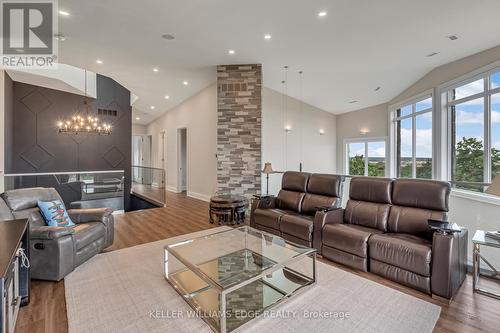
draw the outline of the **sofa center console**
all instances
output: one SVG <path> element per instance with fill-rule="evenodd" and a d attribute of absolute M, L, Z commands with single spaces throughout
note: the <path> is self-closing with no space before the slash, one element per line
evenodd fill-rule
<path fill-rule="evenodd" d="M 0 333 L 10 333 L 14 332 L 17 317 L 20 306 L 28 304 L 29 300 L 29 264 L 27 251 L 29 251 L 29 235 L 28 221 L 25 219 L 21 220 L 4 221 L 0 222 L 0 290 L 1 294 L 0 313 Z"/>

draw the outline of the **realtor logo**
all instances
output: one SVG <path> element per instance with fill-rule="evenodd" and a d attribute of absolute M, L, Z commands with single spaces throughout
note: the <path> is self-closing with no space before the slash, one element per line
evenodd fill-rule
<path fill-rule="evenodd" d="M 9 1 L 5 0 L 1 1 L 2 17 L 2 56 L 1 67 L 6 68 L 53 68 L 57 58 L 56 54 L 57 44 L 54 40 L 54 35 L 57 31 L 57 18 L 54 14 L 57 8 L 57 1 Z"/>

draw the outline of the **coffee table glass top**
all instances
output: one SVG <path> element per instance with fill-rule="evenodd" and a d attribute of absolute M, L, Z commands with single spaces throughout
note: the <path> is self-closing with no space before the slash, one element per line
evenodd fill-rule
<path fill-rule="evenodd" d="M 202 319 L 216 332 L 226 333 L 234 330 L 262 315 L 265 311 L 311 287 L 316 283 L 316 250 L 291 243 L 280 237 L 245 226 L 234 229 L 228 229 L 208 235 L 165 246 L 164 269 L 166 279 L 190 306 L 202 315 Z"/>
<path fill-rule="evenodd" d="M 490 237 L 487 236 L 485 231 L 481 230 L 477 230 L 473 238 L 473 243 L 487 246 L 496 247 L 500 248 L 500 240 Z"/>
<path fill-rule="evenodd" d="M 220 290 L 226 289 L 259 275 L 264 271 L 278 265 L 284 265 L 298 257 L 314 253 L 315 250 L 294 244 L 276 236 L 244 226 L 179 243 L 165 246 L 165 250 L 171 253 L 186 266 L 202 275 Z M 217 261 L 218 269 L 214 269 L 214 261 Z"/>

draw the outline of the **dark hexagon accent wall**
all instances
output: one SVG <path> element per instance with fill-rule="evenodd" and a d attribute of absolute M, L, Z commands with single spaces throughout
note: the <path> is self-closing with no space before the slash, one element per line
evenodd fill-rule
<path fill-rule="evenodd" d="M 125 170 L 125 210 L 129 209 L 130 197 L 132 116 L 130 102 L 130 92 L 115 81 L 105 76 L 97 75 L 97 98 L 93 99 L 65 92 L 12 81 L 7 84 L 12 95 L 11 104 L 6 106 L 5 151 L 5 170 L 7 174 L 56 172 L 115 170 Z M 112 124 L 113 128 L 112 134 L 108 136 L 80 135 L 59 134 L 57 128 L 57 121 L 66 118 L 82 108 L 85 99 L 96 113 L 98 108 L 112 109 L 117 111 L 117 117 L 105 117 L 104 121 Z"/>

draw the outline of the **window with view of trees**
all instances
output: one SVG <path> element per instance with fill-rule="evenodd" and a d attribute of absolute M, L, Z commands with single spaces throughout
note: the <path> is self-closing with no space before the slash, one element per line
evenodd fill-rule
<path fill-rule="evenodd" d="M 454 186 L 458 188 L 483 192 L 500 171 L 500 72 L 496 71 L 485 75 L 470 82 L 451 89 L 447 92 L 448 102 L 448 108 L 451 120 L 451 179 Z"/>
<path fill-rule="evenodd" d="M 353 176 L 367 176 L 384 177 L 386 173 L 386 144 L 385 140 L 375 139 L 369 139 L 367 140 L 350 142 L 346 143 L 347 163 L 347 174 Z"/>
<path fill-rule="evenodd" d="M 396 168 L 398 177 L 407 178 L 421 178 L 432 179 L 432 112 L 433 108 L 431 95 L 413 102 L 407 104 L 396 110 L 395 127 L 396 125 L 396 149 L 397 161 Z"/>

